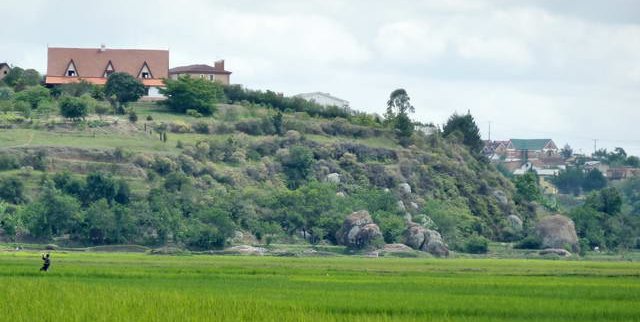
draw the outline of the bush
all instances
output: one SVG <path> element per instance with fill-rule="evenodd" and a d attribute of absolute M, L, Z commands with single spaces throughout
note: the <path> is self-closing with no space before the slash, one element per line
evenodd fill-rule
<path fill-rule="evenodd" d="M 537 237 L 533 236 L 528 236 L 515 244 L 514 248 L 519 249 L 540 249 L 542 245 L 541 241 Z"/>
<path fill-rule="evenodd" d="M 15 169 L 19 168 L 20 164 L 18 158 L 13 155 L 4 153 L 0 155 L 0 170 L 8 170 Z"/>
<path fill-rule="evenodd" d="M 60 109 L 60 113 L 63 117 L 71 119 L 78 119 L 86 117 L 88 108 L 86 102 L 80 98 L 65 96 L 59 100 Z"/>
<path fill-rule="evenodd" d="M 136 113 L 133 109 L 130 109 L 128 113 L 128 120 L 132 123 L 136 123 L 138 121 L 138 117 Z"/>
<path fill-rule="evenodd" d="M 177 80 L 165 79 L 165 88 L 160 92 L 168 98 L 162 103 L 175 112 L 184 113 L 191 109 L 203 115 L 212 115 L 216 110 L 215 103 L 223 101 L 224 95 L 222 88 L 216 83 L 204 79 L 187 77 L 181 77 Z"/>
<path fill-rule="evenodd" d="M 209 134 L 210 132 L 209 124 L 205 122 L 196 122 L 196 123 L 192 125 L 192 129 L 197 133 L 204 134 Z"/>
<path fill-rule="evenodd" d="M 485 238 L 481 236 L 477 235 L 472 235 L 466 242 L 464 246 L 464 248 L 465 252 L 475 254 L 483 254 L 488 252 L 488 240 Z"/>
<path fill-rule="evenodd" d="M 203 117 L 203 114 L 194 109 L 187 109 L 186 111 L 186 115 L 197 118 Z"/>

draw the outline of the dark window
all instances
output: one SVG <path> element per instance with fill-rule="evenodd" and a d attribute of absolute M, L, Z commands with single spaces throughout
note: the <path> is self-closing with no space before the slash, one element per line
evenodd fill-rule
<path fill-rule="evenodd" d="M 211 82 L 214 78 L 214 76 L 213 75 L 209 75 L 209 80 L 211 80 Z"/>
<path fill-rule="evenodd" d="M 146 79 L 150 78 L 150 74 L 147 72 L 142 72 L 142 78 Z"/>
<path fill-rule="evenodd" d="M 8 73 L 6 69 L 3 73 L 6 75 Z"/>
<path fill-rule="evenodd" d="M 74 70 L 70 70 L 67 72 L 67 76 L 72 77 L 76 76 L 76 74 Z"/>

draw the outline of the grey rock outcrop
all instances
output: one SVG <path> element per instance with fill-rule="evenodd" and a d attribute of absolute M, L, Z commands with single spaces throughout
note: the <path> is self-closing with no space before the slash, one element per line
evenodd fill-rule
<path fill-rule="evenodd" d="M 501 205 L 503 205 L 503 206 L 508 204 L 508 199 L 504 191 L 500 190 L 494 190 L 492 194 Z"/>
<path fill-rule="evenodd" d="M 431 253 L 433 255 L 440 257 L 449 255 L 449 251 L 441 236 L 437 231 L 428 229 L 416 223 L 410 223 L 404 233 L 404 244 L 414 249 L 415 249 Z"/>
<path fill-rule="evenodd" d="M 397 202 L 397 208 L 398 210 L 403 212 L 406 211 L 406 207 L 403 201 L 399 200 Z"/>
<path fill-rule="evenodd" d="M 374 223 L 369 213 L 364 210 L 363 210 L 352 213 L 345 219 L 342 226 L 337 233 L 336 239 L 337 239 L 339 243 L 353 249 L 358 249 L 367 248 L 377 243 L 382 241 L 382 235 L 380 229 L 377 224 Z"/>
<path fill-rule="evenodd" d="M 569 257 L 573 255 L 568 251 L 564 249 L 561 249 L 549 248 L 547 249 L 542 250 L 538 253 L 541 255 L 544 255 L 553 254 L 564 257 Z"/>
<path fill-rule="evenodd" d="M 341 181 L 340 174 L 336 173 L 331 173 L 326 176 L 326 182 L 334 184 L 339 184 Z"/>
<path fill-rule="evenodd" d="M 404 194 L 411 194 L 412 190 L 410 185 L 407 183 L 401 183 L 398 187 L 399 191 Z"/>
<path fill-rule="evenodd" d="M 547 248 L 562 249 L 570 247 L 573 252 L 578 252 L 579 250 L 578 238 L 575 229 L 575 223 L 570 219 L 561 215 L 554 215 L 543 218 L 536 226 L 536 234 L 542 243 L 542 247 Z"/>
<path fill-rule="evenodd" d="M 510 215 L 507 217 L 507 221 L 508 223 L 510 228 L 517 232 L 523 231 L 522 230 L 523 226 L 523 222 L 521 218 L 516 215 Z"/>

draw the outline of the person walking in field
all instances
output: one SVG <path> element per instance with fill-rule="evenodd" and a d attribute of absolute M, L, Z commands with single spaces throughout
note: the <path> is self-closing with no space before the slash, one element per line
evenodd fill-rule
<path fill-rule="evenodd" d="M 50 254 L 48 252 L 45 256 L 45 254 L 42 254 L 43 265 L 41 269 L 39 270 L 42 271 L 47 272 L 50 266 L 51 262 L 50 258 Z"/>

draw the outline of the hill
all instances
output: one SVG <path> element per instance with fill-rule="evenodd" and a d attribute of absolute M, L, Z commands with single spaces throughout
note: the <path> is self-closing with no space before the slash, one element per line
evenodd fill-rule
<path fill-rule="evenodd" d="M 380 238 L 352 248 L 370 248 L 381 243 L 403 243 L 410 237 L 407 227 L 416 224 L 429 231 L 439 232 L 451 249 L 463 251 L 486 246 L 486 240 L 507 241 L 520 239 L 534 224 L 534 205 L 525 201 L 514 202 L 515 186 L 491 165 L 473 154 L 455 139 L 445 139 L 439 131 L 429 136 L 416 130 L 409 144 L 401 145 L 393 131 L 368 114 L 348 113 L 336 116 L 331 113 L 287 110 L 281 111 L 268 105 L 250 103 L 246 101 L 220 105 L 212 116 L 176 114 L 155 103 L 138 102 L 130 106 L 138 121 L 122 115 L 90 115 L 82 120 L 70 120 L 57 116 L 55 112 L 26 115 L 9 111 L 0 115 L 0 191 L 3 195 L 3 240 L 54 242 L 67 245 L 139 244 L 150 246 L 175 245 L 192 249 L 214 249 L 233 243 L 287 243 L 342 244 L 337 235 L 347 215 L 365 209 L 380 230 Z"/>

